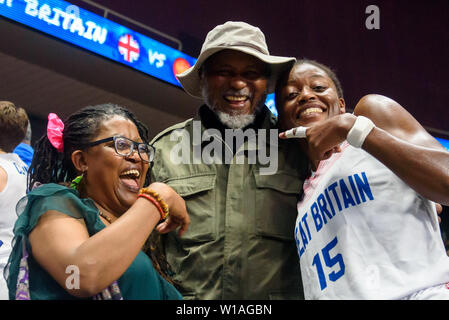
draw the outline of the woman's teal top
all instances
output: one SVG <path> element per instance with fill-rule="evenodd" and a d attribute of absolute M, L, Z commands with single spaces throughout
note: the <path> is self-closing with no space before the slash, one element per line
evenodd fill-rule
<path fill-rule="evenodd" d="M 20 260 L 22 256 L 22 241 L 24 241 L 28 252 L 29 284 L 30 296 L 32 300 L 37 299 L 53 300 L 58 299 L 79 299 L 71 295 L 52 278 L 34 259 L 31 246 L 27 237 L 36 225 L 41 215 L 50 210 L 55 210 L 77 219 L 84 219 L 90 236 L 102 230 L 105 226 L 99 217 L 99 211 L 92 200 L 79 198 L 77 191 L 61 185 L 50 183 L 41 186 L 33 190 L 18 203 L 17 210 L 19 215 L 14 228 L 14 236 L 13 249 L 6 269 L 10 300 L 15 299 Z M 182 299 L 181 294 L 168 282 L 159 275 L 148 256 L 141 250 L 132 263 L 122 276 L 117 280 L 123 299 L 127 300 L 173 300 Z M 73 274 L 69 272 L 68 277 Z"/>

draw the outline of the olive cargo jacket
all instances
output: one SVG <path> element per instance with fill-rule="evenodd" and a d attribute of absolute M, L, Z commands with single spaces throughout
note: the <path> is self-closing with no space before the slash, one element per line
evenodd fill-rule
<path fill-rule="evenodd" d="M 236 153 L 244 157 L 244 163 L 236 163 L 235 155 L 231 164 L 224 161 L 211 161 L 205 155 L 211 147 L 210 141 L 227 149 L 226 141 L 217 129 L 205 134 L 206 128 L 199 115 L 194 118 L 166 129 L 154 138 L 152 142 L 156 149 L 156 154 L 152 174 L 152 181 L 166 182 L 185 199 L 191 223 L 188 231 L 180 238 L 174 231 L 162 237 L 167 258 L 175 273 L 174 278 L 184 286 L 182 293 L 185 299 L 301 299 L 303 294 L 300 278 L 299 260 L 294 240 L 294 229 L 297 213 L 297 197 L 302 193 L 303 173 L 307 161 L 297 145 L 290 140 L 277 140 L 277 131 L 274 131 L 276 139 L 267 139 L 259 144 L 249 140 L 240 145 Z M 272 174 L 261 174 L 261 168 L 268 167 L 254 160 L 253 150 L 277 148 L 277 170 Z M 264 112 L 258 128 L 275 129 L 271 112 Z M 194 154 L 199 155 L 202 150 L 201 161 L 191 159 Z M 202 136 L 202 142 L 197 140 Z"/>

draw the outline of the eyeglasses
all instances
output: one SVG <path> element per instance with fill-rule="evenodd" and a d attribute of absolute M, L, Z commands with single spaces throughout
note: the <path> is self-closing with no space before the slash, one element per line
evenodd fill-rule
<path fill-rule="evenodd" d="M 154 158 L 155 150 L 153 146 L 149 144 L 136 142 L 122 136 L 115 136 L 111 137 L 92 142 L 86 145 L 86 147 L 93 147 L 105 142 L 114 141 L 114 145 L 116 153 L 121 156 L 126 157 L 131 156 L 136 148 L 140 157 L 143 162 L 148 163 L 152 162 Z"/>

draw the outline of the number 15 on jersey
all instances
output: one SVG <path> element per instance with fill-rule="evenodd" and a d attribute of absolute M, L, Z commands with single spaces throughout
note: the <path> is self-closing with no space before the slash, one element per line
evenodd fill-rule
<path fill-rule="evenodd" d="M 328 243 L 324 248 L 313 257 L 312 265 L 316 267 L 317 272 L 321 290 L 324 290 L 327 286 L 327 278 L 333 282 L 337 281 L 340 277 L 344 275 L 345 271 L 345 265 L 343 260 L 343 256 L 339 253 L 332 256 L 333 253 L 331 251 L 338 243 L 337 237 L 336 237 Z M 328 269 L 332 269 L 333 270 L 327 273 Z M 324 261 L 324 269 L 322 261 Z"/>

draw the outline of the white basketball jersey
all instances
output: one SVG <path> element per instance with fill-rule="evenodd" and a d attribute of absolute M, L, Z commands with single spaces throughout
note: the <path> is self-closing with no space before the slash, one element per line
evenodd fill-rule
<path fill-rule="evenodd" d="M 304 197 L 298 204 L 298 215 L 295 228 L 295 236 L 300 262 L 305 299 L 398 299 L 409 295 L 419 290 L 449 282 L 449 260 L 442 241 L 434 203 L 419 195 L 379 161 L 363 150 L 352 147 L 345 141 L 342 145 L 342 152 L 335 154 L 329 159 L 321 162 L 317 170 L 304 184 Z"/>
<path fill-rule="evenodd" d="M 11 242 L 13 238 L 13 227 L 17 218 L 16 210 L 16 204 L 22 197 L 26 195 L 27 171 L 28 166 L 21 160 L 17 154 L 11 153 L 0 154 L 0 165 L 6 172 L 8 176 L 6 186 L 0 193 L 0 255 L 0 259 L 5 256 L 9 256 L 11 248 Z"/>
<path fill-rule="evenodd" d="M 8 289 L 4 278 L 3 271 L 4 268 L 7 263 L 11 250 L 11 244 L 13 237 L 13 228 L 17 218 L 16 209 L 16 205 L 21 198 L 26 195 L 27 171 L 28 167 L 19 157 L 17 154 L 11 153 L 0 154 L 0 166 L 7 172 L 7 182 L 4 188 L 0 193 L 0 300 L 8 300 Z"/>

